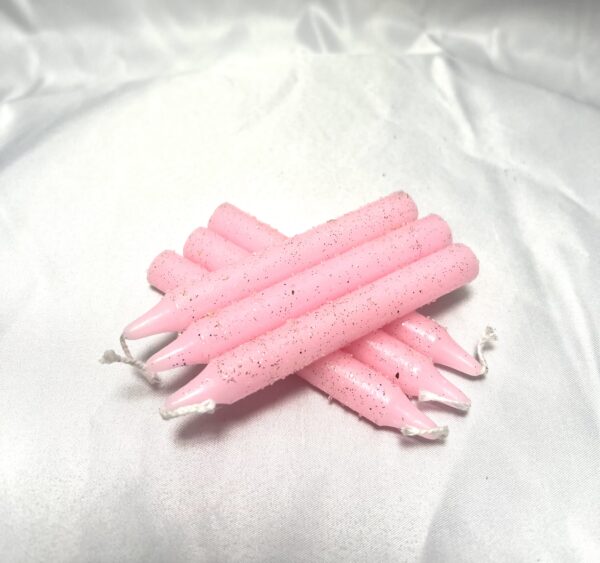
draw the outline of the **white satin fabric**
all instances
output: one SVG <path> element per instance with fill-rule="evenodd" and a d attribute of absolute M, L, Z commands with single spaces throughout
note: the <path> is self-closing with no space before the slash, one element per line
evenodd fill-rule
<path fill-rule="evenodd" d="M 596 561 L 600 559 L 600 418 L 598 256 L 600 245 L 600 5 L 596 2 L 269 2 L 117 1 L 45 2 L 2 0 L 0 4 L 0 403 L 0 552 L 4 561 Z M 145 267 L 161 249 L 181 249 L 188 232 L 206 222 L 215 205 L 226 199 L 292 235 L 400 187 L 408 190 L 423 213 L 436 212 L 448 219 L 457 240 L 473 246 L 481 261 L 481 275 L 469 288 L 428 308 L 465 345 L 472 347 L 486 323 L 495 327 L 501 339 L 489 355 L 490 375 L 479 382 L 448 373 L 474 400 L 467 416 L 429 406 L 427 413 L 452 429 L 446 443 L 423 444 L 371 426 L 293 377 L 209 418 L 163 422 L 156 411 L 166 395 L 186 379 L 176 375 L 166 390 L 152 391 L 126 366 L 101 366 L 96 359 L 116 343 L 121 328 L 158 299 L 145 283 Z M 134 351 L 146 357 L 165 337 L 132 344 Z"/>

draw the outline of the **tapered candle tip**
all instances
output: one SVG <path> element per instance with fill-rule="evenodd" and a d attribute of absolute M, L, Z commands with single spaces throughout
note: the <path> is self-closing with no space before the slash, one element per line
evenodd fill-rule
<path fill-rule="evenodd" d="M 477 346 L 476 351 L 476 355 L 478 360 L 482 367 L 482 370 L 480 374 L 482 376 L 486 375 L 488 371 L 488 364 L 484 354 L 483 353 L 483 349 L 490 343 L 498 339 L 496 331 L 492 327 L 488 326 L 484 329 L 484 333 L 479 340 Z"/>
<path fill-rule="evenodd" d="M 182 330 L 186 327 L 190 319 L 186 315 L 185 311 L 177 309 L 173 300 L 163 297 L 158 303 L 145 313 L 130 323 L 124 328 L 123 333 L 125 337 L 130 340 L 138 339 L 160 333 Z"/>
<path fill-rule="evenodd" d="M 411 426 L 401 427 L 400 430 L 401 434 L 408 437 L 423 437 L 429 439 L 442 439 L 448 437 L 449 430 L 447 426 L 436 427 L 425 429 L 418 428 Z"/>
<path fill-rule="evenodd" d="M 423 390 L 419 392 L 418 401 L 421 402 L 437 402 L 448 406 L 454 408 L 463 412 L 467 412 L 471 405 L 471 401 L 459 401 L 444 397 L 435 393 Z"/>
<path fill-rule="evenodd" d="M 207 399 L 201 403 L 183 406 L 175 409 L 161 408 L 159 410 L 161 416 L 164 420 L 168 420 L 190 414 L 203 414 L 212 413 L 216 410 L 216 405 L 215 401 L 211 399 Z"/>

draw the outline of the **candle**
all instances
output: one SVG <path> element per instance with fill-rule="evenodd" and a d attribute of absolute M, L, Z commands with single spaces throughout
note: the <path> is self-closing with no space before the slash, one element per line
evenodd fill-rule
<path fill-rule="evenodd" d="M 379 371 L 397 384 L 406 395 L 424 400 L 436 401 L 461 410 L 467 410 L 470 404 L 469 398 L 443 376 L 431 364 L 431 360 L 380 329 L 350 345 L 347 349 L 351 354 L 361 352 L 353 347 L 359 342 L 377 351 L 374 357 L 365 355 L 365 363 L 375 369 L 379 365 L 384 368 Z M 164 292 L 193 281 L 194 277 L 201 279 L 207 272 L 200 266 L 170 251 L 164 251 L 155 258 L 148 270 L 148 281 L 159 290 Z M 358 371 L 354 368 L 356 385 L 362 387 L 375 385 L 374 379 L 359 378 L 357 374 L 364 374 L 364 369 Z M 225 252 L 228 247 L 220 243 L 226 239 L 220 236 L 211 240 L 212 252 Z M 335 376 L 349 381 L 350 376 L 343 376 L 343 368 L 335 368 L 334 372 Z M 339 397 L 313 382 L 313 384 L 343 402 Z M 376 364 L 372 362 L 382 362 L 380 355 L 388 362 Z M 298 374 L 303 376 L 304 369 Z M 321 369 L 316 373 L 322 373 Z"/>
<path fill-rule="evenodd" d="M 154 373 L 184 365 L 203 364 L 222 353 L 257 336 L 280 326 L 288 320 L 299 316 L 318 307 L 328 301 L 350 292 L 446 246 L 451 242 L 451 235 L 448 225 L 439 216 L 431 215 L 345 252 L 219 310 L 193 323 L 173 342 L 152 356 L 147 363 L 147 369 Z M 213 234 L 213 248 L 220 235 Z"/>
<path fill-rule="evenodd" d="M 398 390 L 386 377 L 345 353 L 337 352 L 299 371 L 298 375 L 309 383 L 329 396 L 379 426 L 387 426 L 399 429 L 405 435 L 418 435 L 433 439 L 447 435 L 447 427 L 440 427 L 409 401 L 402 391 L 402 384 Z M 162 291 L 175 288 L 180 283 L 187 283 L 190 277 L 201 277 L 207 274 L 207 270 L 172 251 L 164 251 L 155 258 L 148 270 L 148 280 L 153 286 Z M 222 250 L 226 253 L 227 245 L 221 245 L 222 237 L 210 240 L 217 253 Z M 435 394 L 435 387 L 431 393 Z"/>
<path fill-rule="evenodd" d="M 269 225 L 260 221 L 255 217 L 228 203 L 223 203 L 216 208 L 208 222 L 208 228 L 239 247 L 251 252 L 260 251 L 285 241 L 287 237 Z"/>
<path fill-rule="evenodd" d="M 200 283 L 166 294 L 157 305 L 125 328 L 123 334 L 128 340 L 163 332 L 183 330 L 193 321 L 228 304 L 267 287 L 303 270 L 356 246 L 415 220 L 417 216 L 416 206 L 406 193 L 397 192 L 336 219 L 319 226 L 251 256 L 234 265 L 210 274 Z"/>
<path fill-rule="evenodd" d="M 179 255 L 175 252 L 171 250 L 165 250 L 155 257 L 148 269 L 147 274 L 147 279 L 150 284 L 160 291 L 165 292 L 196 283 L 202 280 L 209 273 L 205 268 Z"/>
<path fill-rule="evenodd" d="M 470 399 L 441 375 L 430 359 L 384 331 L 387 327 L 383 330 L 355 341 L 345 349 L 356 359 L 381 373 L 391 379 L 397 379 L 404 393 L 409 396 L 417 397 L 421 400 L 430 400 L 442 403 L 465 412 L 470 408 Z"/>
<path fill-rule="evenodd" d="M 298 371 L 298 375 L 329 396 L 378 426 L 385 426 L 399 429 L 402 434 L 409 436 L 420 436 L 430 439 L 442 438 L 448 435 L 448 428 L 438 426 L 411 403 L 399 388 L 380 374 L 366 366 L 345 352 L 337 351 L 323 358 Z M 169 403 L 159 411 L 165 420 L 193 413 L 200 414 L 214 412 L 217 403 L 212 399 L 208 398 L 197 403 L 179 404 L 174 408 L 169 408 Z M 195 394 L 199 397 L 222 397 L 224 382 L 213 377 L 201 378 L 201 373 L 195 380 Z"/>
<path fill-rule="evenodd" d="M 288 321 L 285 325 L 225 353 L 214 360 L 194 379 L 168 398 L 162 410 L 162 415 L 168 418 L 192 412 L 207 412 L 217 404 L 231 404 L 289 374 L 297 371 L 419 307 L 432 301 L 474 279 L 478 272 L 478 261 L 470 249 L 463 245 L 455 244 L 426 257 L 302 316 Z"/>
<path fill-rule="evenodd" d="M 404 342 L 422 354 L 432 359 L 435 363 L 449 367 L 471 376 L 478 376 L 483 375 L 485 371 L 482 365 L 455 342 L 445 328 L 426 317 L 417 313 L 413 313 L 401 319 L 396 320 L 385 327 L 386 331 L 398 339 Z"/>
<path fill-rule="evenodd" d="M 202 266 L 211 271 L 234 265 L 242 261 L 248 256 L 248 252 L 232 242 L 225 240 L 214 232 L 202 227 L 195 230 L 188 238 L 184 246 L 183 252 L 184 257 Z"/>
<path fill-rule="evenodd" d="M 337 351 L 321 359 L 298 371 L 298 375 L 317 388 L 378 426 L 397 428 L 405 435 L 417 435 L 432 439 L 444 437 L 449 433 L 447 427 L 439 427 L 410 402 L 402 390 L 376 371 L 344 352 Z M 170 411 L 164 410 L 161 412 L 169 417 Z"/>
<path fill-rule="evenodd" d="M 394 321 L 386 330 L 418 352 L 430 358 L 436 363 L 473 376 L 483 375 L 484 370 L 480 363 L 462 348 L 458 344 L 439 323 L 417 312 L 412 312 L 404 318 Z M 210 218 L 209 228 L 237 246 L 251 252 L 260 251 L 267 247 L 279 244 L 288 238 L 283 234 L 234 206 L 226 203 L 219 206 Z"/>

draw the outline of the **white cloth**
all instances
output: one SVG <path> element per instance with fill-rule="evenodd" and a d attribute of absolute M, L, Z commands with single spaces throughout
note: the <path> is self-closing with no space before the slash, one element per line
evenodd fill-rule
<path fill-rule="evenodd" d="M 600 557 L 600 416 L 598 263 L 600 200 L 600 5 L 596 2 L 312 2 L 79 1 L 69 2 L 0 1 L 0 404 L 0 552 L 5 561 L 597 561 Z M 145 268 L 161 249 L 181 249 L 188 232 L 206 222 L 215 205 L 227 200 L 292 235 L 400 187 L 409 191 L 423 213 L 436 212 L 448 219 L 457 240 L 470 244 L 481 260 L 481 274 L 469 288 L 428 308 L 462 344 L 472 347 L 486 324 L 495 326 L 501 339 L 489 355 L 490 375 L 480 382 L 448 374 L 474 401 L 467 416 L 426 406 L 429 415 L 452 430 L 446 443 L 426 444 L 378 430 L 293 377 L 211 417 L 162 422 L 157 407 L 184 377 L 162 391 L 151 390 L 125 366 L 103 366 L 97 362 L 104 349 L 116 346 L 121 328 L 158 299 L 145 283 Z M 133 351 L 147 356 L 165 337 L 132 344 Z"/>

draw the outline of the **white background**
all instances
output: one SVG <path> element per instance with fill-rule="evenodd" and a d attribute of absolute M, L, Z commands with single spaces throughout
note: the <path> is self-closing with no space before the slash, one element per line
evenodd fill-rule
<path fill-rule="evenodd" d="M 596 2 L 380 2 L 316 3 L 151 1 L 3 2 L 0 8 L 0 553 L 4 561 L 597 561 L 600 557 L 600 419 L 598 259 L 600 244 L 600 5 Z M 422 213 L 438 212 L 451 224 L 456 240 L 469 244 L 481 260 L 481 274 L 469 288 L 427 309 L 470 349 L 486 324 L 496 327 L 501 339 L 489 355 L 491 374 L 480 382 L 448 374 L 474 401 L 466 417 L 443 408 L 423 407 L 452 431 L 445 443 L 421 443 L 373 427 L 293 377 L 209 418 L 163 422 L 156 411 L 164 398 L 186 379 L 182 374 L 161 391 L 150 390 L 127 366 L 101 366 L 97 360 L 104 349 L 116 346 L 121 328 L 158 299 L 145 282 L 145 268 L 165 248 L 181 249 L 188 232 L 205 223 L 216 205 L 227 199 L 290 236 L 399 188 L 409 191 Z M 134 343 L 134 352 L 147 356 L 165 337 Z"/>

